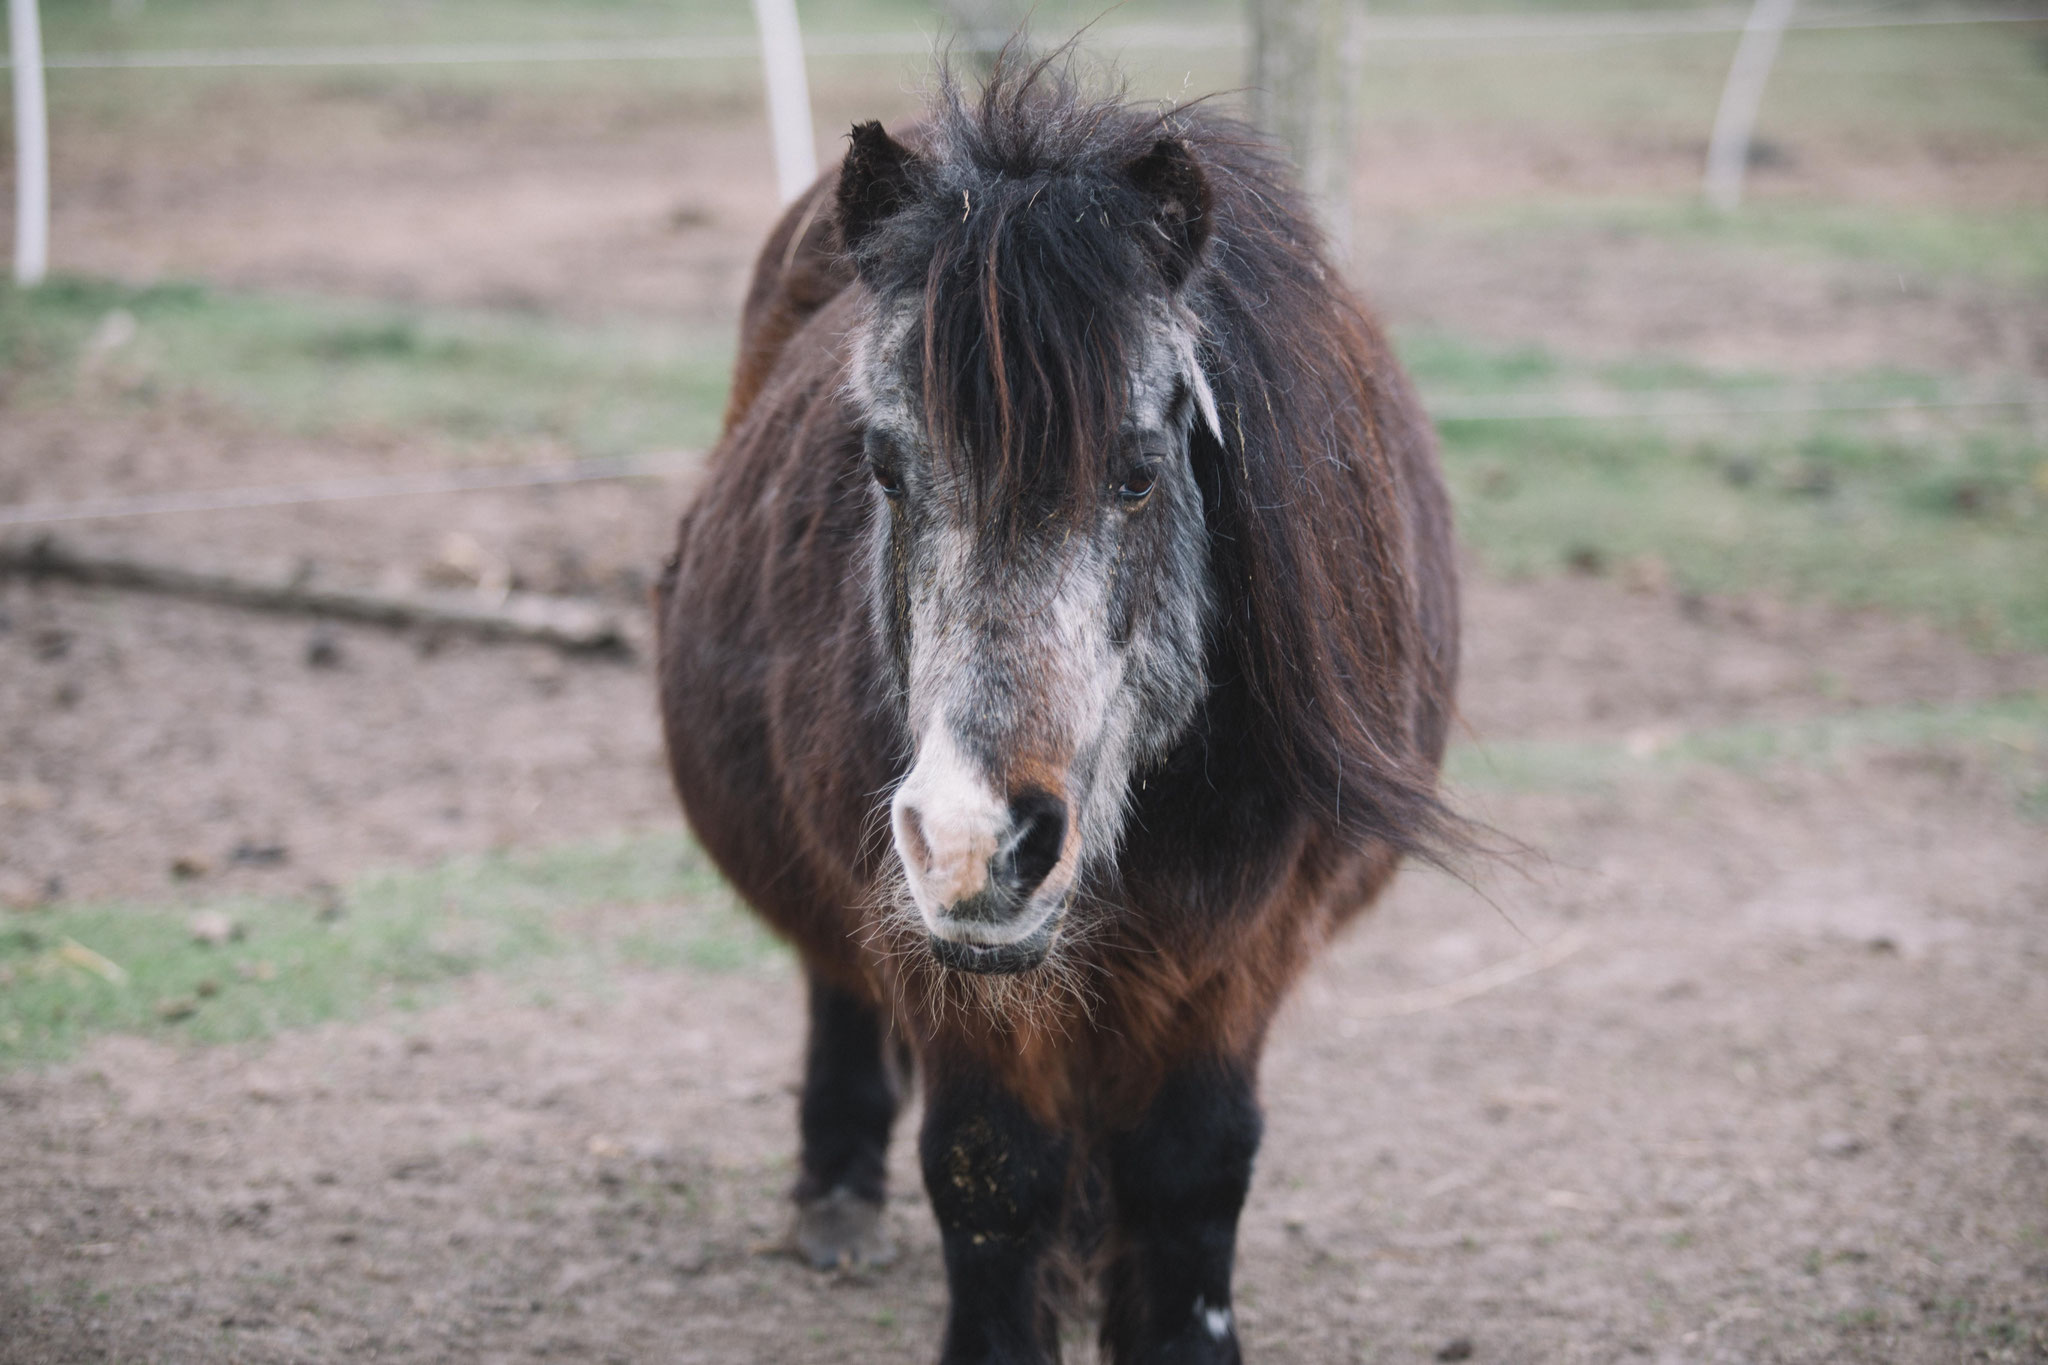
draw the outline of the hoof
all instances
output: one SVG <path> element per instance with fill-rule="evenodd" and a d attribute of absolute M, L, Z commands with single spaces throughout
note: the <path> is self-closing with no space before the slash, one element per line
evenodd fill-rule
<path fill-rule="evenodd" d="M 841 1186 L 820 1197 L 799 1203 L 791 1239 L 795 1251 L 818 1270 L 879 1268 L 892 1262 L 896 1251 L 882 1228 L 882 1204 L 862 1198 Z"/>

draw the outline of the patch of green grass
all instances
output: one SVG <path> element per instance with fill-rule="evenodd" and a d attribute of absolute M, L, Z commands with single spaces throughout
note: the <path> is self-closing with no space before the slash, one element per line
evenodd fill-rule
<path fill-rule="evenodd" d="M 1726 215 L 1691 199 L 1586 199 L 1532 203 L 1466 218 L 1467 225 L 1482 232 L 1595 232 L 1670 239 L 1725 248 L 1765 251 L 1809 261 L 1851 260 L 1894 267 L 1910 277 L 1972 277 L 1999 284 L 2038 288 L 2048 284 L 2048 207 L 1937 207 L 1810 203 L 1752 197 L 1738 212 Z"/>
<path fill-rule="evenodd" d="M 1745 725 L 1666 735 L 1646 733 L 1629 740 L 1528 740 L 1454 746 L 1445 765 L 1448 780 L 1456 786 L 1531 791 L 1603 788 L 1635 775 L 1673 773 L 1704 764 L 1754 773 L 1776 764 L 1823 765 L 1855 752 L 1970 748 L 1988 751 L 2007 764 L 2015 780 L 2017 801 L 2024 812 L 2033 786 L 2048 769 L 2048 695 L 2023 695 L 1983 703 L 1942 707 L 1873 708 L 1795 722 Z"/>
<path fill-rule="evenodd" d="M 1802 134 L 1817 129 L 1853 135 L 1905 131 L 1925 137 L 2036 139 L 2048 131 L 2048 65 L 2042 58 L 2041 40 L 2048 35 L 2048 23 L 1791 31 L 1787 35 L 1760 112 L 1758 133 L 1765 138 L 1788 137 L 1795 157 Z"/>
<path fill-rule="evenodd" d="M 1505 347 L 1472 342 L 1469 338 L 1433 329 L 1402 328 L 1396 336 L 1398 354 L 1404 366 L 1431 395 L 1553 394 L 1560 391 L 1628 396 L 1647 392 L 1708 400 L 1790 399 L 1850 403 L 1937 399 L 1947 390 L 1939 376 L 1896 369 L 1873 369 L 1842 375 L 1794 389 L 1781 374 L 1766 370 L 1729 370 L 1673 357 L 1650 354 L 1603 362 L 1572 361 L 1533 343 Z"/>
<path fill-rule="evenodd" d="M 2021 436 L 1981 435 L 1929 447 L 1881 436 L 1834 434 L 1683 440 L 1657 430 L 1612 423 L 1445 424 L 1443 445 L 1463 536 L 1495 571 L 1515 577 L 1655 557 L 1682 588 L 1715 592 L 1762 591 L 1923 614 L 1986 645 L 2048 647 L 2048 493 L 2042 448 Z"/>
<path fill-rule="evenodd" d="M 1483 348 L 1439 331 L 1404 331 L 1399 338 L 1399 354 L 1404 365 L 1426 389 L 1465 393 L 1489 393 L 1532 388 L 1549 384 L 1559 376 L 1562 367 L 1559 361 L 1541 347 Z"/>
<path fill-rule="evenodd" d="M 2015 1316 L 2009 1306 L 1989 1306 L 1967 1297 L 1955 1297 L 1935 1310 L 1946 1320 L 1951 1334 L 1958 1342 L 1976 1342 L 2004 1352 L 2007 1359 L 2030 1359 L 2035 1352 L 2048 1350 L 2048 1325 Z"/>
<path fill-rule="evenodd" d="M 2041 779 L 2023 788 L 2019 798 L 2019 810 L 2030 819 L 2048 823 L 2048 775 L 2044 775 Z"/>
<path fill-rule="evenodd" d="M 476 43 L 734 33 L 751 34 L 755 28 L 749 8 L 717 0 L 438 0 L 429 5 L 403 0 L 324 0 L 319 4 L 278 5 L 272 0 L 186 0 L 119 8 L 100 0 L 45 0 L 45 30 L 51 50 L 218 45 Z M 946 9 L 927 0 L 807 0 L 798 7 L 806 31 L 829 33 L 870 30 L 934 31 L 950 20 Z M 1126 23 L 1188 16 L 1191 8 L 1208 21 L 1236 18 L 1236 10 L 1224 0 L 1129 0 L 1112 17 Z M 1094 0 L 1051 0 L 1042 4 L 1015 7 L 1019 15 L 1030 12 L 1039 30 L 1064 33 L 1098 18 L 1104 8 Z"/>
<path fill-rule="evenodd" d="M 118 904 L 62 906 L 0 920 L 0 1066 L 64 1058 L 93 1036 L 113 1031 L 208 1043 L 248 1039 L 384 1007 L 416 1007 L 431 999 L 436 986 L 474 972 L 546 972 L 550 984 L 623 965 L 725 972 L 764 970 L 780 961 L 780 950 L 757 923 L 737 909 L 696 848 L 679 835 L 649 836 L 461 859 L 431 869 L 369 876 L 344 893 L 340 915 L 324 916 L 315 902 L 298 899 L 236 899 L 208 905 L 241 925 L 242 937 L 214 947 L 198 940 L 188 926 L 191 908 Z"/>
<path fill-rule="evenodd" d="M 266 0 L 162 0 L 131 6 L 100 0 L 44 0 L 44 24 L 51 51 L 316 45 L 527 42 L 752 32 L 748 8 L 716 0 L 336 0 L 286 5 Z M 1719 33 L 1586 41 L 1392 42 L 1371 45 L 1363 97 L 1366 118 L 1625 123 L 1703 139 L 1737 38 Z M 1764 135 L 1797 137 L 1810 129 L 2039 135 L 2048 121 L 2033 44 L 2036 26 L 1984 25 L 1790 33 L 1763 110 Z M 750 62 L 509 63 L 400 72 L 397 78 L 465 86 L 596 90 L 619 85 L 758 88 L 758 68 Z M 1099 0 L 1018 1 L 1009 8 L 1045 40 L 1058 41 L 1089 25 L 1233 23 L 1243 8 L 1225 0 L 1125 0 L 1111 9 Z M 953 27 L 944 7 L 927 0 L 807 0 L 798 7 L 809 35 L 869 31 L 943 33 Z M 1197 92 L 1242 85 L 1242 56 L 1234 51 L 1140 47 L 1120 55 L 1142 94 L 1172 97 L 1193 66 Z M 107 89 L 148 89 L 157 100 L 185 89 L 246 85 L 277 73 L 180 71 L 167 84 L 137 72 L 61 74 L 52 90 L 61 107 Z M 1583 9 L 1586 0 L 1385 0 L 1374 13 L 1397 16 Z M 858 65 L 873 99 L 893 96 L 906 68 L 921 74 L 926 61 L 812 58 L 813 79 Z M 1639 0 L 1636 9 L 1697 8 L 1696 0 Z M 330 74 L 289 71 L 286 80 L 324 79 Z"/>
<path fill-rule="evenodd" d="M 730 339 L 647 322 L 580 325 L 518 312 L 422 307 L 228 292 L 186 283 L 131 287 L 98 280 L 61 277 L 33 290 L 0 288 L 0 381 L 21 399 L 75 400 L 80 385 L 140 407 L 190 393 L 263 427 L 302 434 L 391 433 L 433 436 L 457 448 L 531 444 L 599 457 L 705 444 L 715 436 L 731 364 Z"/>
<path fill-rule="evenodd" d="M 1581 40 L 1390 42 L 1369 46 L 1361 100 L 1364 117 L 1374 122 L 1488 123 L 1574 128 L 1595 134 L 1625 127 L 1634 137 L 1666 136 L 1696 143 L 1701 157 L 1738 37 L 1730 32 Z M 2048 26 L 1985 25 L 1790 32 L 1760 108 L 1757 135 L 1798 157 L 1806 139 L 1903 142 L 1932 137 L 2023 141 L 2048 134 L 2048 89 L 2033 42 Z M 1373 13 L 1443 14 L 1487 9 L 1594 8 L 1550 0 L 1393 0 Z"/>
<path fill-rule="evenodd" d="M 279 5 L 268 0 L 186 0 L 119 6 L 100 0 L 45 0 L 43 25 L 49 50 L 210 46 L 259 46 L 313 44 L 525 41 L 634 36 L 679 29 L 686 32 L 744 31 L 748 13 L 708 0 L 601 0 L 566 5 L 558 0 L 438 0 L 428 5 L 400 0 L 325 0 L 319 4 Z"/>
<path fill-rule="evenodd" d="M 1494 572 L 1512 577 L 1591 569 L 1650 559 L 1682 589 L 1715 592 L 1762 591 L 1923 614 L 1986 646 L 2048 648 L 2048 447 L 2005 407 L 1872 411 L 1869 405 L 1938 399 L 1943 386 L 1927 376 L 1877 372 L 1799 388 L 1762 375 L 1718 373 L 1652 361 L 1606 366 L 1568 366 L 1524 350 L 1492 355 L 1439 335 L 1403 339 L 1401 352 L 1434 402 L 1462 538 Z M 1597 418 L 1542 416 L 1552 399 L 1616 414 Z M 1772 411 L 1805 403 L 1833 411 Z"/>

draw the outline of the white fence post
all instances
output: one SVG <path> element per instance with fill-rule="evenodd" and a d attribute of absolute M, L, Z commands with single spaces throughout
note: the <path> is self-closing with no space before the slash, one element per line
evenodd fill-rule
<path fill-rule="evenodd" d="M 1740 204 L 1753 131 L 1763 93 L 1796 0 L 1755 0 L 1730 68 L 1717 113 L 1709 149 L 1704 188 L 1709 203 L 1723 212 L 1733 212 Z"/>
<path fill-rule="evenodd" d="M 16 206 L 14 280 L 24 288 L 39 283 L 47 272 L 49 221 L 48 146 L 43 60 L 37 0 L 9 0 L 9 23 L 16 150 Z"/>
<path fill-rule="evenodd" d="M 818 174 L 800 29 L 794 0 L 753 0 L 760 35 L 779 188 L 783 202 L 791 202 Z"/>

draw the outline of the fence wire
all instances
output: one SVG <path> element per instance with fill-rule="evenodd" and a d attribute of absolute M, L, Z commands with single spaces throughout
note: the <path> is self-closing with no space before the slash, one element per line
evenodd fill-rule
<path fill-rule="evenodd" d="M 45 53 L 45 67 L 54 70 L 193 69 L 259 67 L 406 66 L 532 63 L 721 61 L 759 58 L 760 40 L 750 33 L 535 42 L 263 47 L 211 49 L 115 50 Z M 1743 6 L 1673 11 L 1587 11 L 1543 15 L 1369 16 L 1364 24 L 1367 44 L 1431 45 L 1488 44 L 1735 34 L 1742 31 L 1748 12 Z M 1795 16 L 1789 27 L 1799 31 L 1994 24 L 2048 24 L 2048 14 L 2037 8 L 1960 8 L 1913 12 L 1865 6 L 1815 10 Z M 1103 49 L 1194 51 L 1237 49 L 1247 42 L 1241 23 L 1100 26 L 1089 31 L 1091 46 Z M 933 52 L 944 41 L 932 32 L 806 34 L 803 47 L 809 57 L 920 56 Z M 978 50 L 997 45 L 987 36 L 966 35 L 950 44 L 956 49 Z"/>
<path fill-rule="evenodd" d="M 0 506 L 0 528 L 176 514 L 273 508 L 400 497 L 439 495 L 668 476 L 692 472 L 702 460 L 701 451 L 665 451 L 634 456 L 542 465 L 507 466 L 158 493 L 71 501 Z M 1971 411 L 2048 412 L 2048 390 L 2000 396 L 1964 393 L 1935 398 L 1817 400 L 1801 396 L 1710 402 L 1692 390 L 1634 393 L 1623 400 L 1575 399 L 1549 395 L 1434 395 L 1425 404 L 1438 424 L 1568 420 L 1649 421 L 1690 418 Z"/>

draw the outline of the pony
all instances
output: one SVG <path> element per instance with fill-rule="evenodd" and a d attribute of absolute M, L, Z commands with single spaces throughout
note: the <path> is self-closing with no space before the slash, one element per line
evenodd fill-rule
<path fill-rule="evenodd" d="M 1318 948 L 1383 889 L 1404 857 L 1444 861 L 1462 836 L 1436 788 L 1456 676 L 1457 596 L 1447 502 L 1427 417 L 1377 326 L 1337 276 L 1281 156 L 1246 126 L 1197 104 L 1151 109 L 1086 89 L 1067 62 L 1006 58 L 974 97 L 945 75 L 925 117 L 892 133 L 873 121 L 853 127 L 845 159 L 792 204 L 767 241 L 750 282 L 726 425 L 657 583 L 660 703 L 675 786 L 699 841 L 739 894 L 798 954 L 809 990 L 792 1247 L 820 1268 L 888 1259 L 881 1214 L 891 1126 L 914 1079 L 925 1097 L 918 1152 L 948 1278 L 944 1363 L 1056 1361 L 1059 1313 L 1080 1267 L 1098 1288 L 1102 1350 L 1114 1362 L 1239 1361 L 1231 1288 L 1236 1229 L 1261 1135 L 1257 1065 L 1274 1011 Z"/>

